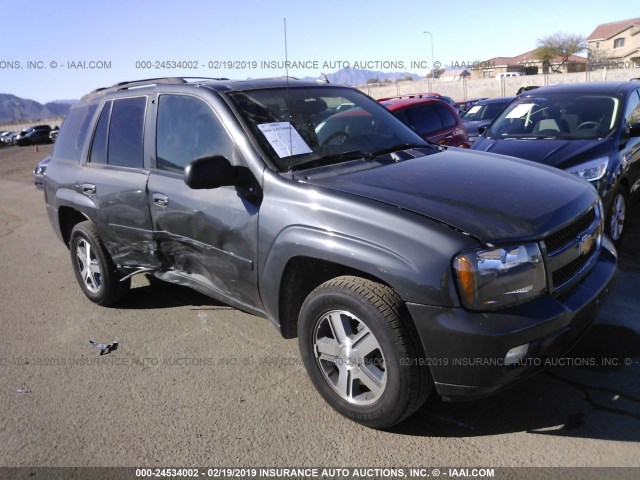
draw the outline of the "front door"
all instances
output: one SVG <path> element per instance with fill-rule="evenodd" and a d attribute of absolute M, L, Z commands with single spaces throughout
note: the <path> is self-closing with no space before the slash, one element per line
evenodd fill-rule
<path fill-rule="evenodd" d="M 231 138 L 217 116 L 208 104 L 197 96 L 164 94 L 158 96 L 156 130 L 156 168 L 151 170 L 148 187 L 151 213 L 155 234 L 162 255 L 168 266 L 218 298 L 238 301 L 247 307 L 260 308 L 257 286 L 256 259 L 259 203 L 233 186 L 207 190 L 193 190 L 184 183 L 183 172 L 186 165 L 196 158 L 221 154 L 235 165 L 242 165 L 242 160 Z"/>

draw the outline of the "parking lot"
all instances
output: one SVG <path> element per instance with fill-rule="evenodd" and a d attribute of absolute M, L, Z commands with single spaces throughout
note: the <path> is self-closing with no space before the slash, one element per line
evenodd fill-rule
<path fill-rule="evenodd" d="M 567 358 L 523 384 L 494 397 L 472 403 L 446 404 L 432 398 L 415 416 L 388 432 L 372 430 L 351 422 L 334 412 L 313 389 L 299 358 L 297 340 L 284 340 L 269 322 L 221 304 L 187 289 L 136 276 L 130 298 L 118 308 L 102 308 L 91 303 L 80 291 L 71 268 L 68 251 L 54 235 L 44 210 L 43 192 L 33 189 L 32 168 L 53 149 L 49 144 L 38 148 L 4 147 L 0 149 L 0 332 L 0 426 L 0 466 L 200 466 L 215 467 L 374 466 L 403 467 L 600 466 L 640 466 L 640 207 L 633 209 L 620 255 L 620 273 L 615 289 L 592 329 Z M 100 357 L 88 340 L 106 343 L 118 340 L 118 349 Z"/>

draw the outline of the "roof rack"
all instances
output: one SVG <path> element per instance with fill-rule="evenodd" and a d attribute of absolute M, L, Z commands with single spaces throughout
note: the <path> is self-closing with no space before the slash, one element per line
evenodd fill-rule
<path fill-rule="evenodd" d="M 442 96 L 438 93 L 430 92 L 425 93 L 411 93 L 407 94 L 381 98 L 377 99 L 377 101 L 383 101 L 399 99 L 410 98 L 437 98 Z"/>
<path fill-rule="evenodd" d="M 112 92 L 122 90 L 143 86 L 163 84 L 181 84 L 188 83 L 188 80 L 229 80 L 225 78 L 191 77 L 162 77 L 158 78 L 153 78 L 134 81 L 126 81 L 117 83 L 109 87 L 103 87 L 96 89 L 81 98 L 85 100 L 96 95 L 101 95 Z"/>

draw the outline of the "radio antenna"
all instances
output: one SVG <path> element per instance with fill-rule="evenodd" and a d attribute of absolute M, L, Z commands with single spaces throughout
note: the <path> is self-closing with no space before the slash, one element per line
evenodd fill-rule
<path fill-rule="evenodd" d="M 292 142 L 292 133 L 293 125 L 292 120 L 289 84 L 289 66 L 288 57 L 287 34 L 287 29 L 286 18 L 287 17 L 283 18 L 284 24 L 284 36 L 285 58 L 286 92 L 287 109 L 289 116 L 289 137 L 290 168 L 291 170 L 292 164 L 293 149 Z"/>

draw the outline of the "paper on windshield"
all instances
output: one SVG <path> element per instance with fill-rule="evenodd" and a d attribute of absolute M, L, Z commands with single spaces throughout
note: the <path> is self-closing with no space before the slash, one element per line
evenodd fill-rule
<path fill-rule="evenodd" d="M 311 153 L 312 151 L 296 129 L 292 126 L 290 122 L 272 122 L 274 123 L 257 124 L 258 127 L 269 143 L 274 149 L 279 157 L 282 158 L 300 154 Z"/>
<path fill-rule="evenodd" d="M 526 104 L 522 104 L 518 105 L 510 112 L 506 115 L 506 118 L 520 118 L 525 116 L 533 108 L 534 104 L 530 103 Z"/>
<path fill-rule="evenodd" d="M 479 105 L 475 105 L 467 111 L 467 114 L 473 114 L 480 110 L 480 108 L 483 106 Z"/>

